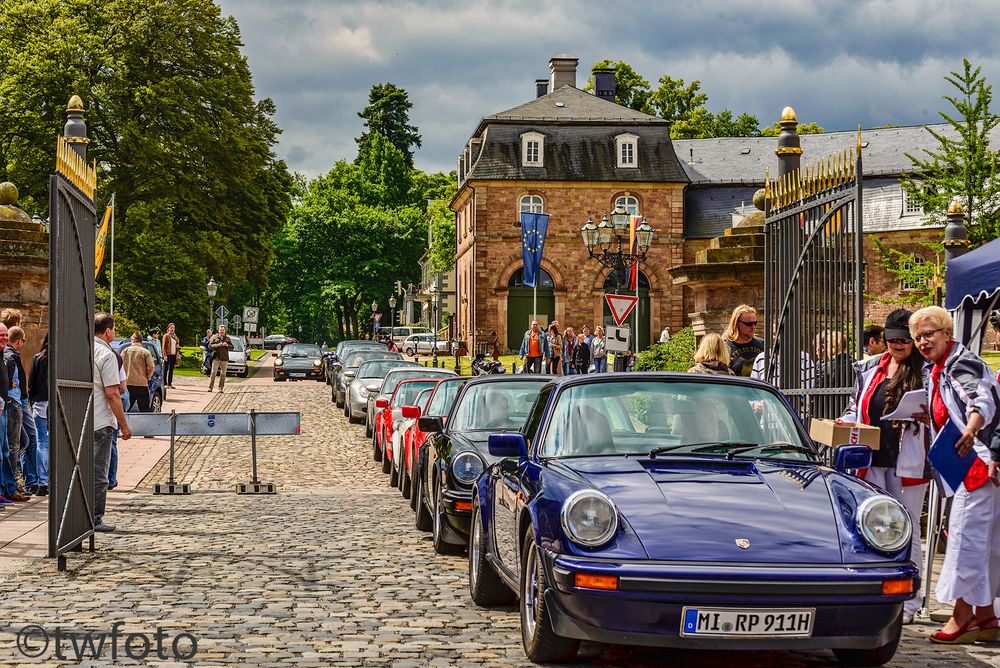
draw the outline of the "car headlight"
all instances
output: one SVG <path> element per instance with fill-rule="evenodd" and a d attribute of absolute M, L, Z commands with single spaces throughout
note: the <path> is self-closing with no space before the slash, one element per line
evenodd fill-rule
<path fill-rule="evenodd" d="M 475 481 L 482 472 L 484 467 L 482 458 L 476 453 L 467 451 L 456 456 L 452 463 L 452 472 L 456 480 L 463 484 L 469 485 L 475 482 Z"/>
<path fill-rule="evenodd" d="M 321 360 L 317 359 L 316 358 L 313 362 L 313 365 L 316 367 L 320 367 L 322 363 Z"/>
<path fill-rule="evenodd" d="M 912 529 L 910 518 L 904 506 L 896 500 L 887 496 L 879 495 L 870 497 L 861 503 L 857 511 L 856 520 L 857 527 L 864 540 L 875 549 L 886 552 L 898 551 L 910 542 Z"/>
<path fill-rule="evenodd" d="M 279 358 L 276 359 L 274 363 L 275 366 L 282 366 L 283 364 L 283 359 L 279 357 Z"/>
<path fill-rule="evenodd" d="M 608 496 L 596 490 L 587 489 L 575 492 L 564 502 L 561 514 L 561 524 L 568 537 L 576 543 L 590 547 L 596 547 L 606 543 L 617 533 L 618 523 L 618 514 L 614 504 Z"/>

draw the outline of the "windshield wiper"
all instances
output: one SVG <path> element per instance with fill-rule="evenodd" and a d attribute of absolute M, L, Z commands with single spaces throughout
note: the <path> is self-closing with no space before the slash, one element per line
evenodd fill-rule
<path fill-rule="evenodd" d="M 804 446 L 788 443 L 777 443 L 766 445 L 754 443 L 743 443 L 729 442 L 725 443 L 710 444 L 697 449 L 694 451 L 706 451 L 723 447 L 729 448 L 726 452 L 726 459 L 732 459 L 737 455 L 754 450 L 759 450 L 761 454 L 768 453 L 788 451 L 792 451 L 806 453 L 812 455 L 817 454 L 813 450 Z"/>

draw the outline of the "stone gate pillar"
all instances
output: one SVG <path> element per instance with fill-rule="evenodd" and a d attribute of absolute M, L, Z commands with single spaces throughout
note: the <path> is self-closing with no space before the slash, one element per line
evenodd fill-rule
<path fill-rule="evenodd" d="M 21 354 L 27 372 L 32 356 L 37 352 L 48 329 L 48 234 L 44 226 L 33 221 L 24 211 L 17 207 L 18 191 L 13 183 L 0 183 L 0 311 L 6 308 L 13 308 L 20 311 L 23 319 L 21 325 L 26 334 L 26 342 Z"/>

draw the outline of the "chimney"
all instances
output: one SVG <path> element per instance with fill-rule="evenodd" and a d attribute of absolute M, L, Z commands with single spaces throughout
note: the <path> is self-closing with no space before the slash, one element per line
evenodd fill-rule
<path fill-rule="evenodd" d="M 615 70 L 608 68 L 593 68 L 595 94 L 598 98 L 613 102 L 615 101 L 616 87 L 616 81 Z"/>
<path fill-rule="evenodd" d="M 541 97 L 547 94 L 548 90 L 549 80 L 547 79 L 535 79 L 536 91 L 536 98 Z"/>
<path fill-rule="evenodd" d="M 576 88 L 576 72 L 579 58 L 570 54 L 564 53 L 550 59 L 551 85 L 551 89 L 553 92 L 566 85 Z"/>

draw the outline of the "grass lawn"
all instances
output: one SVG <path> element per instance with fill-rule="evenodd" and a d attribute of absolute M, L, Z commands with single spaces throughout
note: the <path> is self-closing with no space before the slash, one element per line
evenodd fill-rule
<path fill-rule="evenodd" d="M 519 369 L 524 365 L 524 361 L 518 355 L 500 355 L 499 360 L 508 374 L 512 372 L 512 363 L 516 363 Z M 455 369 L 455 357 L 452 355 L 442 355 L 438 357 L 439 367 L 450 369 Z M 472 358 L 464 357 L 461 360 L 461 375 L 471 375 L 471 366 Z M 432 366 L 432 358 L 422 354 L 418 359 L 421 365 Z M 608 355 L 609 368 L 613 367 L 614 353 Z M 486 358 L 492 360 L 492 357 Z"/>
<path fill-rule="evenodd" d="M 981 355 L 985 361 L 989 364 L 994 371 L 1000 369 L 1000 352 L 992 351 L 984 351 Z"/>

